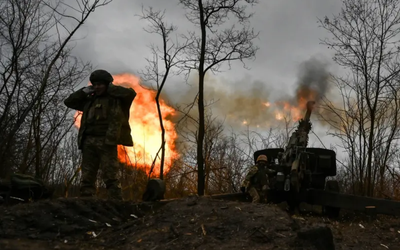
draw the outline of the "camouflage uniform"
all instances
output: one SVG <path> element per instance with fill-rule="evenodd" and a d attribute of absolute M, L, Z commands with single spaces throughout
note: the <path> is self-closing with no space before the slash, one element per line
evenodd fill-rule
<path fill-rule="evenodd" d="M 249 193 L 252 198 L 252 203 L 257 203 L 261 202 L 266 203 L 267 201 L 267 192 L 269 188 L 269 179 L 268 174 L 274 173 L 274 171 L 267 168 L 267 164 L 257 160 L 257 164 L 251 167 L 244 180 L 242 184 L 242 190 L 245 189 Z"/>
<path fill-rule="evenodd" d="M 83 88 L 71 94 L 64 102 L 66 106 L 83 112 L 78 135 L 78 145 L 83 154 L 81 167 L 82 173 L 81 196 L 94 196 L 96 192 L 95 185 L 99 168 L 102 170 L 102 178 L 106 185 L 109 197 L 115 199 L 121 199 L 121 191 L 117 175 L 119 167 L 117 145 L 133 146 L 131 131 L 129 124 L 129 110 L 132 102 L 136 96 L 136 92 L 132 89 L 114 85 L 110 83 L 108 87 L 105 95 L 99 96 L 85 93 Z M 113 81 L 111 74 L 107 80 Z"/>

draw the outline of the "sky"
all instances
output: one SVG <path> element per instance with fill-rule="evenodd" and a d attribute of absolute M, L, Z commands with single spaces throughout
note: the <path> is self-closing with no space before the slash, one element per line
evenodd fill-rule
<path fill-rule="evenodd" d="M 258 5 L 248 10 L 256 13 L 251 20 L 251 25 L 255 30 L 260 32 L 259 36 L 254 42 L 259 48 L 255 60 L 246 61 L 247 70 L 239 64 L 234 64 L 232 70 L 228 70 L 212 77 L 213 81 L 207 87 L 209 92 L 218 93 L 231 93 L 228 99 L 234 94 L 242 93 L 260 95 L 264 95 L 266 100 L 284 96 L 292 96 L 295 92 L 296 84 L 299 79 L 299 73 L 301 65 L 312 58 L 319 58 L 329 64 L 329 70 L 333 73 L 341 70 L 331 60 L 333 53 L 324 45 L 320 44 L 320 40 L 329 36 L 328 32 L 318 26 L 318 18 L 322 19 L 339 13 L 343 1 L 335 0 L 260 0 Z M 137 16 L 141 13 L 142 6 L 151 6 L 156 10 L 166 10 L 166 21 L 177 26 L 179 32 L 185 33 L 192 27 L 185 17 L 185 13 L 178 0 L 115 0 L 107 6 L 97 9 L 79 31 L 76 37 L 80 38 L 76 44 L 73 53 L 86 61 L 91 61 L 95 68 L 105 68 L 113 74 L 129 72 L 137 74 L 146 66 L 146 58 L 151 57 L 151 52 L 148 46 L 153 43 L 159 43 L 160 39 L 155 35 L 146 33 L 143 29 L 148 24 Z M 170 93 L 175 99 L 182 100 L 190 87 L 180 79 L 175 79 L 165 87 L 166 93 Z M 314 126 L 316 132 L 323 138 L 325 128 L 320 126 Z M 321 139 L 328 145 L 332 142 L 332 138 L 327 137 Z M 313 144 L 319 144 L 318 140 L 309 138 Z M 220 106 L 228 106 L 221 103 Z M 260 115 L 259 111 L 254 115 Z M 268 115 L 268 111 L 263 114 Z"/>
<path fill-rule="evenodd" d="M 322 18 L 326 15 L 337 14 L 340 9 L 341 1 L 335 0 L 261 0 L 255 8 L 248 8 L 255 13 L 250 23 L 255 30 L 260 32 L 259 38 L 255 42 L 259 49 L 255 60 L 246 62 L 250 70 L 242 69 L 239 64 L 233 71 L 225 72 L 224 77 L 235 79 L 251 76 L 252 79 L 267 81 L 271 84 L 288 85 L 295 81 L 297 68 L 300 63 L 315 55 L 323 55 L 330 59 L 331 55 L 325 45 L 320 45 L 319 40 L 329 35 L 326 31 L 318 27 L 317 18 Z M 148 24 L 136 15 L 140 15 L 142 6 L 151 6 L 155 9 L 166 10 L 166 20 L 178 26 L 179 31 L 184 32 L 192 25 L 186 20 L 182 7 L 178 4 L 178 0 L 163 1 L 159 0 L 115 0 L 107 6 L 97 9 L 90 17 L 83 28 L 79 31 L 77 36 L 84 37 L 75 47 L 75 51 L 81 58 L 89 60 L 99 67 L 104 67 L 113 72 L 124 71 L 137 71 L 144 68 L 146 58 L 150 56 L 150 51 L 147 46 L 160 41 L 156 36 L 145 33 L 143 29 Z"/>

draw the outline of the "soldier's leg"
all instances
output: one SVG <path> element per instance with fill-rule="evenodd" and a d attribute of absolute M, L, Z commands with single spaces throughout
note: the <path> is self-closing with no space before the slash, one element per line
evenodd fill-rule
<path fill-rule="evenodd" d="M 252 198 L 252 203 L 259 203 L 260 201 L 260 197 L 257 190 L 253 187 L 251 187 L 248 191 L 248 192 Z"/>
<path fill-rule="evenodd" d="M 118 155 L 117 146 L 103 145 L 102 150 L 103 152 L 101 157 L 101 161 L 102 177 L 104 182 L 105 182 L 108 193 L 108 197 L 112 199 L 122 200 L 120 185 L 117 175 L 119 168 Z"/>
<path fill-rule="evenodd" d="M 96 192 L 95 183 L 96 180 L 100 162 L 100 158 L 98 154 L 98 147 L 94 138 L 90 137 L 85 139 L 83 143 L 82 154 L 82 163 L 81 165 L 82 179 L 80 191 L 80 194 L 82 197 L 95 196 Z"/>
<path fill-rule="evenodd" d="M 260 199 L 262 203 L 268 203 L 268 197 L 269 185 L 265 185 L 265 187 L 264 185 L 260 193 Z"/>

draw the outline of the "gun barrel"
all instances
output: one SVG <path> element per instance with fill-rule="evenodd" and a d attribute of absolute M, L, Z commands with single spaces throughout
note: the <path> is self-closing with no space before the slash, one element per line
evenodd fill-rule
<path fill-rule="evenodd" d="M 306 109 L 307 109 L 304 119 L 305 120 L 310 120 L 311 113 L 313 109 L 315 102 L 316 101 L 308 101 L 306 105 Z"/>

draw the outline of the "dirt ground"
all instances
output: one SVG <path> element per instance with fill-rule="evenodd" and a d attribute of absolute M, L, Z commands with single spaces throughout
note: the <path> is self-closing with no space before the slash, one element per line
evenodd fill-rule
<path fill-rule="evenodd" d="M 281 208 L 275 205 L 256 204 L 217 200 L 205 197 L 194 197 L 162 203 L 136 203 L 74 198 L 49 200 L 0 207 L 0 249 L 137 249 L 141 250 L 212 249 L 230 250 L 235 249 L 298 249 L 307 250 L 388 249 L 400 250 L 400 218 L 380 216 L 373 220 L 347 213 L 335 220 L 308 214 L 290 215 Z"/>

